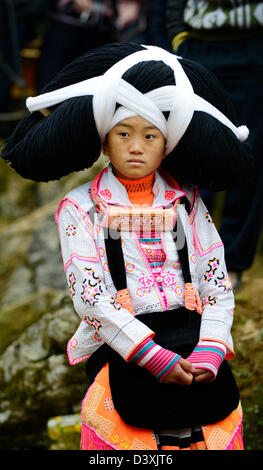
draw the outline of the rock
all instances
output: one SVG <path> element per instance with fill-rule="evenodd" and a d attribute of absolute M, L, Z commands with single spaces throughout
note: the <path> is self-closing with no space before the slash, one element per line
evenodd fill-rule
<path fill-rule="evenodd" d="M 6 426 L 12 427 L 23 423 L 35 423 L 40 416 L 43 421 L 41 429 L 45 428 L 45 420 L 56 414 L 69 414 L 81 401 L 88 386 L 82 363 L 73 367 L 69 365 L 65 351 L 67 342 L 75 330 L 79 322 L 71 306 L 66 306 L 54 312 L 45 314 L 22 333 L 19 338 L 7 347 L 2 356 L 0 363 L 0 388 L 1 392 L 0 409 L 0 422 Z"/>
<path fill-rule="evenodd" d="M 81 430 L 81 421 L 80 414 L 72 414 L 74 415 L 57 416 L 48 420 L 47 425 L 47 429 L 48 435 L 55 443 L 50 446 L 51 450 L 61 450 L 65 449 L 70 450 L 80 450 Z"/>
<path fill-rule="evenodd" d="M 48 419 L 58 415 L 71 415 L 80 409 L 80 404 L 88 386 L 83 363 L 71 367 L 68 362 L 66 352 L 67 342 L 73 334 L 79 323 L 69 295 L 61 257 L 59 237 L 53 214 L 60 200 L 71 189 L 92 179 L 105 164 L 103 158 L 89 170 L 69 175 L 58 182 L 42 183 L 34 183 L 23 180 L 10 168 L 0 163 L 0 250 L 1 254 L 0 273 L 0 438 L 0 448 L 45 448 L 49 447 L 46 425 Z"/>
<path fill-rule="evenodd" d="M 11 303 L 16 302 L 16 301 L 33 292 L 33 286 L 31 282 L 31 273 L 30 269 L 23 265 L 19 265 L 15 270 L 10 277 L 9 286 L 2 300 L 3 308 Z"/>

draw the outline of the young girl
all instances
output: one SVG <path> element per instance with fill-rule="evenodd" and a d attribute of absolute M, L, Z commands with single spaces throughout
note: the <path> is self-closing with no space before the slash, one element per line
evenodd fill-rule
<path fill-rule="evenodd" d="M 226 115 L 232 116 L 230 106 L 220 86 L 206 70 L 157 48 L 127 44 L 114 44 L 95 50 L 66 67 L 41 96 L 28 99 L 27 106 L 33 114 L 22 122 L 8 142 L 2 155 L 22 176 L 44 181 L 90 166 L 102 149 L 111 162 L 95 179 L 72 191 L 61 201 L 55 215 L 59 230 L 64 268 L 75 309 L 81 319 L 79 328 L 68 344 L 68 355 L 71 365 L 88 359 L 86 368 L 91 384 L 83 401 L 82 414 L 82 449 L 154 450 L 159 449 L 243 449 L 241 430 L 242 414 L 238 391 L 226 359 L 234 357 L 231 329 L 234 309 L 234 300 L 225 264 L 223 246 L 212 221 L 198 194 L 197 185 L 215 190 L 224 189 L 234 182 L 239 184 L 251 175 L 251 159 L 242 141 L 247 137 L 246 127 L 237 128 Z"/>

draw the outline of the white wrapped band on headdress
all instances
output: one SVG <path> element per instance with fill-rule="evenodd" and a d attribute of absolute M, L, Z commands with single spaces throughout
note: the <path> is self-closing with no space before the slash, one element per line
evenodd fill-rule
<path fill-rule="evenodd" d="M 180 63 L 177 56 L 155 46 L 142 46 L 146 49 L 131 54 L 119 61 L 106 71 L 103 75 L 89 79 L 34 97 L 27 98 L 26 105 L 30 112 L 41 110 L 62 102 L 70 98 L 93 94 L 93 107 L 95 123 L 102 143 L 108 132 L 119 122 L 128 117 L 139 115 L 155 125 L 163 134 L 166 139 L 166 155 L 171 152 L 184 134 L 190 122 L 195 111 L 202 111 L 211 115 L 233 131 L 238 139 L 243 142 L 248 137 L 249 131 L 246 126 L 237 127 L 222 113 L 210 103 L 194 93 L 192 86 Z M 164 86 L 144 94 L 122 79 L 123 74 L 130 68 L 140 62 L 153 60 L 162 61 L 174 71 L 176 85 Z M 170 111 L 167 121 L 162 111 Z M 116 102 L 121 105 L 116 111 Z"/>

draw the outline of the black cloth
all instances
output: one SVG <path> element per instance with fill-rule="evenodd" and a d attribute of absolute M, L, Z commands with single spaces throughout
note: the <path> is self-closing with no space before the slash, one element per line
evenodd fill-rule
<path fill-rule="evenodd" d="M 223 362 L 218 372 L 216 379 L 208 383 L 193 383 L 189 386 L 160 383 L 150 372 L 134 363 L 128 363 L 117 353 L 105 344 L 94 353 L 86 364 L 86 372 L 90 380 L 94 380 L 96 375 L 105 363 L 109 362 L 109 378 L 112 397 L 115 408 L 126 424 L 137 427 L 153 429 L 177 429 L 199 425 L 212 424 L 226 418 L 238 405 L 240 397 L 238 389 L 232 373 L 227 361 Z M 179 354 L 186 359 L 197 344 L 199 337 L 200 315 L 194 311 L 189 311 L 185 307 L 171 311 L 140 315 L 140 320 L 156 332 L 154 341 L 161 346 Z"/>

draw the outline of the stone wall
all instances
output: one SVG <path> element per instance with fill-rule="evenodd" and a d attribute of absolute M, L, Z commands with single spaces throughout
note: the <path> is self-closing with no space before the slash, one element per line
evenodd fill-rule
<path fill-rule="evenodd" d="M 68 176 L 56 182 L 38 184 L 25 181 L 17 175 L 4 163 L 0 161 L 0 250 L 1 254 L 0 275 L 0 449 L 22 449 L 49 448 L 51 442 L 47 432 L 47 423 L 53 416 L 79 414 L 81 402 L 88 385 L 84 370 L 84 365 L 70 366 L 66 354 L 66 344 L 80 322 L 74 311 L 67 287 L 61 257 L 57 228 L 53 215 L 59 201 L 70 189 L 93 178 L 106 162 L 101 158 L 92 169 Z"/>

